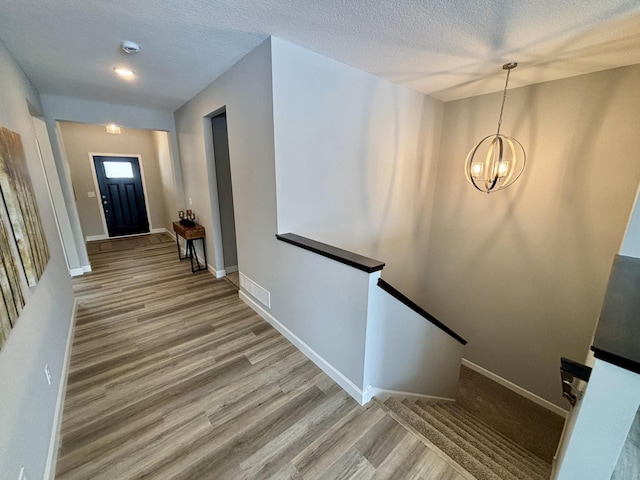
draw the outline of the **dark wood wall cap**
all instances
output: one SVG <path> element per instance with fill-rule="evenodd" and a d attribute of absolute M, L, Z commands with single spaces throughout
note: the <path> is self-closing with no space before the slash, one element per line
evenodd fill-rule
<path fill-rule="evenodd" d="M 378 279 L 377 285 L 392 296 L 418 314 L 436 326 L 463 345 L 467 345 L 467 341 L 425 310 L 382 279 Z"/>
<path fill-rule="evenodd" d="M 591 349 L 594 353 L 595 357 L 636 373 L 640 373 L 640 258 L 617 255 L 614 260 L 610 276 L 603 306 Z"/>
<path fill-rule="evenodd" d="M 383 262 L 373 259 L 345 250 L 304 237 L 292 233 L 276 234 L 277 239 L 315 253 L 363 271 L 370 273 L 382 270 L 385 265 Z"/>

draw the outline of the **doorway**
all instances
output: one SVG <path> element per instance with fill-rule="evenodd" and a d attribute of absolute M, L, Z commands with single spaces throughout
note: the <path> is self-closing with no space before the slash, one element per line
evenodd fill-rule
<path fill-rule="evenodd" d="M 109 237 L 137 234 L 149 232 L 149 224 L 142 180 L 138 158 L 134 157 L 93 156 L 97 181 L 100 193 L 100 198 Z"/>
<path fill-rule="evenodd" d="M 226 274 L 236 272 L 238 268 L 235 221 L 228 140 L 227 121 L 226 111 L 211 118 L 214 158 L 219 212 L 222 240 L 224 267 Z"/>

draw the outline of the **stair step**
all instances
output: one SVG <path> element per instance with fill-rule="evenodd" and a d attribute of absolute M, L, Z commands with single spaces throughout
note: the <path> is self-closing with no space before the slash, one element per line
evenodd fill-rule
<path fill-rule="evenodd" d="M 499 448 L 507 449 L 512 454 L 517 457 L 525 458 L 529 464 L 530 463 L 542 471 L 546 472 L 550 464 L 496 430 L 490 425 L 477 418 L 465 408 L 454 403 L 448 405 L 444 403 L 417 402 L 421 408 L 428 410 L 430 408 L 435 410 L 444 412 L 450 420 L 456 422 L 461 428 L 466 429 L 471 432 L 478 431 L 482 432 L 487 441 Z"/>
<path fill-rule="evenodd" d="M 546 461 L 496 430 L 488 424 L 477 418 L 465 408 L 454 403 L 437 403 L 433 402 L 432 405 L 436 408 L 451 412 L 451 416 L 466 425 L 468 424 L 473 428 L 482 429 L 488 437 L 492 439 L 495 444 L 508 448 L 515 454 L 527 459 L 527 461 L 534 465 L 543 472 L 547 473 L 550 468 L 550 464 Z M 421 407 L 424 402 L 417 402 Z"/>
<path fill-rule="evenodd" d="M 444 427 L 443 431 L 452 430 L 470 444 L 495 461 L 504 465 L 506 469 L 518 477 L 520 471 L 535 473 L 543 478 L 548 478 L 550 466 L 531 453 L 523 449 L 485 424 L 481 423 L 475 423 L 469 412 L 453 404 L 444 409 L 445 404 L 419 401 L 411 409 L 428 421 L 431 416 L 436 418 Z"/>
<path fill-rule="evenodd" d="M 446 417 L 452 414 L 441 410 L 433 414 L 417 405 L 407 401 L 403 403 L 393 397 L 384 402 L 386 406 L 392 410 L 419 432 L 479 480 L 509 480 L 548 479 L 550 474 L 550 466 L 543 470 L 539 464 L 532 464 L 529 452 L 524 453 L 515 448 L 501 448 L 514 443 L 505 438 L 501 439 L 501 444 L 495 451 L 486 447 L 491 444 L 489 438 L 495 440 L 497 432 L 492 432 L 489 436 L 484 433 L 485 428 L 491 430 L 488 426 L 484 426 L 473 434 L 462 428 L 455 422 Z M 504 449 L 509 453 L 504 456 L 500 455 Z M 465 417 L 469 412 L 459 412 Z"/>

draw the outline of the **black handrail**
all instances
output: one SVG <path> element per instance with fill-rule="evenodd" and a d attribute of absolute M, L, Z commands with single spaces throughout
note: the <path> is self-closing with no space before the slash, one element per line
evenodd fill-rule
<path fill-rule="evenodd" d="M 360 270 L 370 273 L 377 271 L 382 270 L 386 263 L 345 250 L 291 233 L 284 234 L 276 234 L 277 239 L 334 260 Z"/>
<path fill-rule="evenodd" d="M 385 281 L 380 278 L 377 283 L 378 286 L 402 303 L 414 311 L 452 337 L 463 345 L 467 345 L 467 341 L 436 318 Z"/>

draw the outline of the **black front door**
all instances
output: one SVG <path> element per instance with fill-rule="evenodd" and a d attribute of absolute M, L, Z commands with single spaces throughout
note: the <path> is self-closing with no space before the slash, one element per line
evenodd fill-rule
<path fill-rule="evenodd" d="M 109 235 L 109 237 L 150 232 L 138 159 L 134 157 L 93 156 L 96 174 Z"/>

